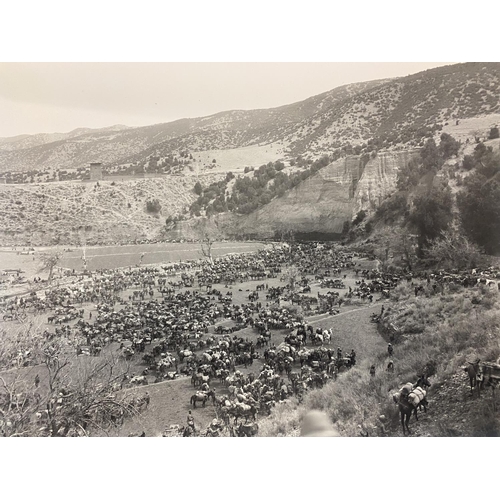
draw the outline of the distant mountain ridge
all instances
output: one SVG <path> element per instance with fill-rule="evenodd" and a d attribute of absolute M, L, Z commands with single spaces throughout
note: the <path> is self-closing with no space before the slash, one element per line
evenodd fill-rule
<path fill-rule="evenodd" d="M 93 132 L 106 132 L 121 131 L 130 128 L 130 127 L 123 125 L 114 125 L 112 126 L 98 129 L 86 128 L 78 128 L 66 133 L 43 133 L 31 135 L 26 134 L 10 137 L 0 137 L 0 151 L 12 151 L 25 149 L 68 139 L 70 139 Z"/>
<path fill-rule="evenodd" d="M 354 146 L 374 142 L 378 149 L 389 149 L 403 144 L 407 147 L 419 146 L 424 135 L 449 121 L 500 112 L 500 63 L 464 63 L 436 68 L 405 77 L 345 85 L 299 102 L 271 109 L 226 111 L 205 117 L 185 119 L 143 127 L 126 128 L 114 127 L 89 131 L 81 129 L 65 134 L 38 134 L 34 136 L 20 136 L 19 140 L 0 139 L 0 171 L 25 171 L 37 169 L 72 169 L 84 167 L 94 160 L 108 165 L 117 165 L 145 161 L 152 156 L 161 158 L 182 150 L 194 152 L 246 147 L 251 145 L 275 143 L 283 144 L 283 158 L 289 158 L 304 155 L 314 158 L 347 145 Z"/>

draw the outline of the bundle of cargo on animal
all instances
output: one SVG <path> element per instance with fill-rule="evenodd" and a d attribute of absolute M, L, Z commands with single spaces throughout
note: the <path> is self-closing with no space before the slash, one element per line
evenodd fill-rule
<path fill-rule="evenodd" d="M 415 386 L 410 382 L 401 387 L 397 392 L 392 395 L 394 401 L 398 406 L 401 417 L 401 422 L 403 429 L 403 434 L 410 433 L 410 430 L 408 426 L 412 412 L 418 422 L 418 417 L 417 412 L 418 408 L 423 408 L 425 413 L 427 410 L 428 403 L 426 399 L 426 391 L 420 387 Z"/>
<path fill-rule="evenodd" d="M 402 397 L 406 397 L 410 394 L 414 387 L 414 385 L 410 382 L 409 382 L 404 385 L 396 392 L 392 395 L 393 399 L 395 403 L 399 403 L 399 402 Z"/>

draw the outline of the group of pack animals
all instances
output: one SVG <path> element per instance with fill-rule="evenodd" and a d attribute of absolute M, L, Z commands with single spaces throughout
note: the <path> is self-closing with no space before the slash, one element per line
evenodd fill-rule
<path fill-rule="evenodd" d="M 268 329 L 292 328 L 300 323 L 285 308 L 269 309 L 258 302 L 260 292 L 265 292 L 265 300 L 287 299 L 295 297 L 286 286 L 268 287 L 267 283 L 259 283 L 248 297 L 251 304 L 230 306 L 232 291 L 223 296 L 221 291 L 211 290 L 214 284 L 231 284 L 246 280 L 263 280 L 279 275 L 282 266 L 294 262 L 303 276 L 299 283 L 302 287 L 300 293 L 310 293 L 311 289 L 305 275 L 315 275 L 325 287 L 344 288 L 341 276 L 349 268 L 362 277 L 355 290 L 348 289 L 350 293 L 370 296 L 374 292 L 382 292 L 394 288 L 402 278 L 410 282 L 415 276 L 440 283 L 455 282 L 464 286 L 491 285 L 496 283 L 491 277 L 499 278 L 491 271 L 484 275 L 475 272 L 470 276 L 433 274 L 429 276 L 398 275 L 355 269 L 354 258 L 365 256 L 357 253 L 331 251 L 328 245 L 312 244 L 296 244 L 292 251 L 281 249 L 260 251 L 253 255 L 242 255 L 216 259 L 213 263 L 195 271 L 194 278 L 184 271 L 193 271 L 194 264 L 174 263 L 158 268 L 141 268 L 125 270 L 105 270 L 92 276 L 92 280 L 50 290 L 42 298 L 32 292 L 28 298 L 14 298 L 6 307 L 5 319 L 14 319 L 14 314 L 32 310 L 36 312 L 50 310 L 55 312 L 46 321 L 57 324 L 80 318 L 75 328 L 80 336 L 92 342 L 128 339 L 135 342 L 135 333 L 143 335 L 138 341 L 142 346 L 154 336 L 163 341 L 172 340 L 171 350 L 175 350 L 189 341 L 187 331 L 204 331 L 219 318 L 230 313 L 239 328 L 252 325 L 260 332 L 263 343 L 269 340 L 264 336 Z M 397 400 L 404 432 L 409 431 L 408 424 L 412 412 L 417 419 L 417 409 L 428 408 L 424 385 L 399 392 Z M 489 384 L 498 379 L 498 368 L 478 361 L 466 367 L 472 388 L 482 389 L 486 379 Z M 98 314 L 92 323 L 83 321 L 83 309 L 76 309 L 75 304 L 96 303 Z M 207 286 L 207 294 L 218 292 L 219 302 L 214 296 L 204 297 L 190 291 L 174 293 L 176 288 L 193 287 L 195 277 L 199 287 Z M 114 304 L 121 301 L 118 294 L 133 287 L 141 287 L 129 296 L 129 303 L 119 312 L 114 310 Z M 174 364 L 170 359 L 156 360 L 154 355 L 151 360 L 162 377 L 170 374 L 164 372 Z M 328 331 L 313 332 L 311 326 L 310 339 L 314 346 L 328 339 Z M 318 298 L 333 306 L 338 302 L 339 292 L 329 292 L 323 295 L 318 292 Z M 148 384 L 147 375 L 130 376 L 131 385 Z M 152 300 L 155 285 L 161 294 L 165 304 Z M 208 394 L 191 402 L 204 405 L 212 395 Z M 178 271 L 183 271 L 178 282 L 169 281 Z M 130 350 L 130 357 L 135 354 L 135 349 L 123 347 L 125 355 Z M 332 274 L 324 270 L 332 269 L 336 279 L 326 278 Z M 181 354 L 185 351 L 178 350 L 179 362 L 183 361 Z M 165 336 L 166 328 L 171 332 Z M 166 288 L 167 283 L 173 288 Z M 184 312 L 187 306 L 189 313 Z"/>
<path fill-rule="evenodd" d="M 418 414 L 417 410 L 427 411 L 428 403 L 426 396 L 426 389 L 431 385 L 426 375 L 421 375 L 415 384 L 407 383 L 392 395 L 394 401 L 398 406 L 401 418 L 401 423 L 404 435 L 409 434 L 410 430 L 408 426 L 412 413 L 418 422 Z M 491 386 L 493 392 L 500 382 L 500 363 L 484 362 L 477 359 L 472 362 L 468 361 L 466 366 L 462 367 L 469 377 L 471 395 L 476 388 L 479 396 L 481 390 L 486 386 Z"/>

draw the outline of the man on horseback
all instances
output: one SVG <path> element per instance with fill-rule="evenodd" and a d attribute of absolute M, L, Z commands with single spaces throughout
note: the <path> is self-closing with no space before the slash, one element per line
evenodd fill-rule
<path fill-rule="evenodd" d="M 391 343 L 389 343 L 388 346 L 388 354 L 391 358 L 393 354 L 393 347 Z"/>

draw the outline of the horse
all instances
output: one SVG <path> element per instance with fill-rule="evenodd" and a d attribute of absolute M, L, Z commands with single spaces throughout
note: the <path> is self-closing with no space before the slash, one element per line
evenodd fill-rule
<path fill-rule="evenodd" d="M 191 437 L 196 436 L 196 430 L 190 426 L 189 425 L 180 429 L 181 434 L 182 432 L 182 437 Z"/>
<path fill-rule="evenodd" d="M 252 437 L 257 435 L 259 428 L 258 424 L 255 422 L 251 423 L 241 423 L 236 430 L 236 433 L 238 437 Z"/>
<path fill-rule="evenodd" d="M 310 339 L 312 343 L 312 345 L 322 345 L 324 341 L 324 337 L 322 333 L 314 333 L 310 335 Z"/>
<path fill-rule="evenodd" d="M 415 419 L 418 421 L 417 409 L 423 407 L 425 413 L 427 410 L 428 403 L 425 397 L 426 395 L 426 391 L 420 388 L 416 388 L 408 394 L 399 392 L 392 396 L 397 401 L 398 407 L 401 417 L 401 424 L 403 428 L 403 434 L 406 435 L 406 430 L 410 435 L 410 430 L 408 425 L 412 413 L 415 415 Z"/>
<path fill-rule="evenodd" d="M 420 375 L 415 385 L 415 387 L 419 387 L 423 389 L 427 389 L 428 388 L 432 385 L 431 384 L 425 374 L 421 374 L 423 375 Z"/>
<path fill-rule="evenodd" d="M 205 405 L 209 398 L 212 397 L 212 399 L 215 405 L 215 394 L 213 390 L 209 390 L 211 391 L 203 392 L 198 392 L 191 396 L 190 401 L 190 402 L 193 406 L 193 408 L 196 408 L 196 402 L 200 402 L 202 403 L 202 407 L 205 407 Z"/>
<path fill-rule="evenodd" d="M 146 376 L 142 375 L 138 376 L 135 376 L 130 379 L 130 384 L 143 385 L 148 385 L 148 381 Z"/>
<path fill-rule="evenodd" d="M 255 422 L 257 410 L 254 406 L 241 403 L 236 403 L 234 407 L 230 410 L 233 415 L 236 424 L 239 417 L 245 417 L 245 424 L 248 420 L 248 417 L 252 417 Z"/>

